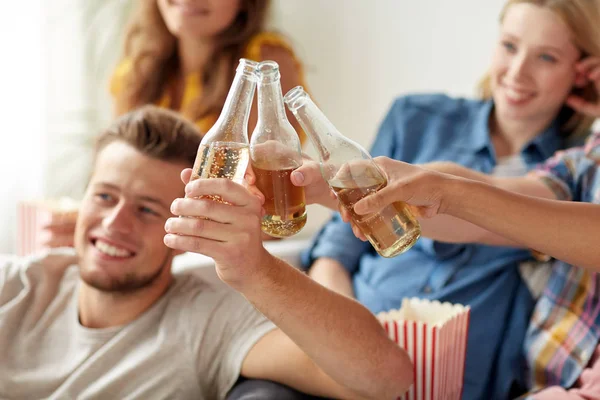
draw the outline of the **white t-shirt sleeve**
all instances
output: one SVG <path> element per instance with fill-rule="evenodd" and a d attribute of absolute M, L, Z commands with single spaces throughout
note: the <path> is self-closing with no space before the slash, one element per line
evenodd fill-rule
<path fill-rule="evenodd" d="M 23 287 L 20 277 L 20 273 L 25 267 L 24 263 L 16 257 L 10 256 L 0 255 L 0 309 L 17 295 L 19 294 Z"/>
<path fill-rule="evenodd" d="M 195 351 L 197 372 L 200 384 L 207 398 L 224 399 L 226 395 L 239 377 L 242 364 L 250 349 L 267 333 L 275 328 L 274 324 L 258 311 L 242 296 L 235 291 L 225 291 L 208 318 L 201 339 L 193 346 Z"/>

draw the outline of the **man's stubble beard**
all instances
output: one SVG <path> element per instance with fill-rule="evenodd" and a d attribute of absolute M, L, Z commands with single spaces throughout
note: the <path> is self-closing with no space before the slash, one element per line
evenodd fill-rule
<path fill-rule="evenodd" d="M 97 279 L 93 277 L 87 277 L 85 273 L 80 273 L 81 279 L 88 285 L 98 290 L 106 293 L 121 294 L 130 294 L 152 286 L 164 271 L 165 268 L 170 268 L 170 260 L 172 257 L 173 249 L 168 248 L 165 256 L 156 271 L 141 277 L 133 273 L 129 273 L 120 279 L 113 278 L 108 282 L 102 279 Z"/>

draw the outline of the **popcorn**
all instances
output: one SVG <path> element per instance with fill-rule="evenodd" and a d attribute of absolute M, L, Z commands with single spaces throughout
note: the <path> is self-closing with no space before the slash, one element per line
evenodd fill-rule
<path fill-rule="evenodd" d="M 79 203 L 71 198 L 61 198 L 59 199 L 49 199 L 19 202 L 17 208 L 17 254 L 23 256 L 38 252 L 43 250 L 42 241 L 42 236 L 44 227 L 55 225 L 64 225 L 75 224 L 78 213 Z"/>

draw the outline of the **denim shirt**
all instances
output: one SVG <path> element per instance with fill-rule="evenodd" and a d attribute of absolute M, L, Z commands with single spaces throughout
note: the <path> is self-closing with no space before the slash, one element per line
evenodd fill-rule
<path fill-rule="evenodd" d="M 471 305 L 471 312 L 463 399 L 506 398 L 512 382 L 524 385 L 522 345 L 534 301 L 518 270 L 519 262 L 530 258 L 529 252 L 521 249 L 470 244 L 452 244 L 421 238 L 410 250 L 399 256 L 389 259 L 379 256 L 368 242 L 362 242 L 353 235 L 350 227 L 336 214 L 316 236 L 311 247 L 302 255 L 303 267 L 307 268 L 319 257 L 332 258 L 341 263 L 351 275 L 356 299 L 375 313 L 400 307 L 402 298 L 412 296 Z M 444 95 L 414 95 L 399 98 L 395 101 L 383 122 L 371 150 L 373 156 L 384 156 L 411 163 L 424 163 L 434 161 L 451 161 L 484 173 L 491 173 L 497 162 L 489 131 L 488 122 L 493 106 L 493 102 L 451 98 Z M 529 170 L 546 159 L 565 144 L 559 133 L 558 122 L 554 123 L 521 149 L 522 158 Z"/>

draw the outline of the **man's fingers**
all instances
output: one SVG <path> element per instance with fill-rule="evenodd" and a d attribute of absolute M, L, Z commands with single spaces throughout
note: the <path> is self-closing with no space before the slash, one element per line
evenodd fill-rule
<path fill-rule="evenodd" d="M 228 224 L 225 224 L 202 218 L 190 218 L 184 217 L 180 218 L 174 217 L 176 218 L 169 218 L 165 224 L 165 231 L 168 233 L 185 236 L 192 236 L 219 241 L 226 241 L 232 234 L 235 227 Z"/>
<path fill-rule="evenodd" d="M 175 215 L 197 218 L 207 218 L 220 223 L 235 223 L 237 213 L 232 212 L 233 208 L 238 206 L 226 204 L 219 202 L 209 198 L 180 198 L 173 201 L 171 205 L 171 212 Z"/>
<path fill-rule="evenodd" d="M 294 170 L 291 175 L 291 179 L 292 183 L 296 186 L 304 187 L 318 182 L 323 179 L 319 167 L 318 163 L 309 161 L 303 163 L 303 165 Z"/>
<path fill-rule="evenodd" d="M 255 196 L 258 198 L 261 204 L 264 204 L 265 200 L 265 196 L 256 185 L 256 175 L 253 169 L 251 163 L 247 168 L 244 178 L 244 184 L 243 186 Z"/>
<path fill-rule="evenodd" d="M 265 197 L 263 193 L 259 190 L 257 186 L 251 185 L 246 187 L 249 192 L 251 193 L 259 200 L 260 204 L 264 204 L 265 200 Z"/>
<path fill-rule="evenodd" d="M 192 169 L 191 168 L 187 168 L 183 170 L 182 171 L 180 175 L 182 182 L 186 185 L 187 185 L 191 178 L 192 173 Z"/>
<path fill-rule="evenodd" d="M 243 186 L 225 178 L 212 178 L 210 179 L 197 179 L 192 181 L 187 184 L 185 189 L 186 197 L 217 196 L 226 202 L 240 206 L 260 206 L 258 199 Z"/>
<path fill-rule="evenodd" d="M 222 254 L 227 250 L 225 245 L 217 241 L 193 236 L 184 236 L 172 234 L 166 234 L 163 240 L 166 246 L 176 250 L 200 253 L 213 258 Z"/>
<path fill-rule="evenodd" d="M 246 182 L 250 185 L 255 185 L 256 181 L 256 176 L 254 172 L 251 164 L 249 164 L 246 170 L 244 178 Z"/>

